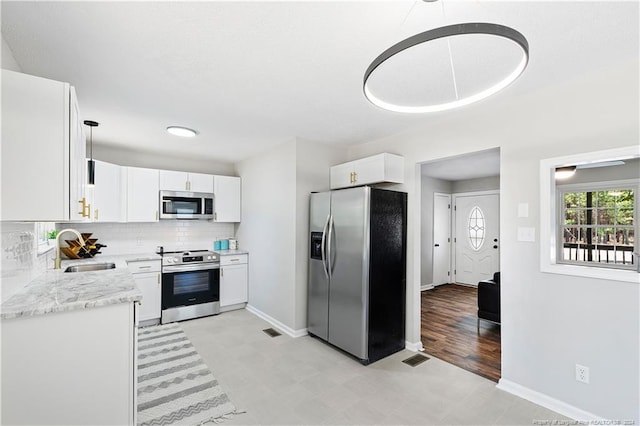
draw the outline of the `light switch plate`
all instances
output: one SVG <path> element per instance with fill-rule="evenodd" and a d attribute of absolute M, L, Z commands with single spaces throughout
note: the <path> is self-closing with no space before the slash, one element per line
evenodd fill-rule
<path fill-rule="evenodd" d="M 518 227 L 517 230 L 517 240 L 523 242 L 535 242 L 535 228 L 531 227 Z"/>

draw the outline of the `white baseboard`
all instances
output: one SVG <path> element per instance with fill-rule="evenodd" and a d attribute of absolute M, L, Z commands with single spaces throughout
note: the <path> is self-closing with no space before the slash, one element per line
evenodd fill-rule
<path fill-rule="evenodd" d="M 258 317 L 268 322 L 278 329 L 291 337 L 295 338 L 304 336 L 308 334 L 308 330 L 307 328 L 296 330 L 289 327 L 277 320 L 261 311 L 249 304 L 247 304 L 245 309 Z"/>
<path fill-rule="evenodd" d="M 436 287 L 432 284 L 423 284 L 422 286 L 421 284 L 420 291 L 428 290 L 430 290 Z"/>
<path fill-rule="evenodd" d="M 606 420 L 594 414 L 583 410 L 547 395 L 530 389 L 511 381 L 507 380 L 501 378 L 498 383 L 497 388 L 527 400 L 575 420 L 594 422 Z"/>
<path fill-rule="evenodd" d="M 405 349 L 416 352 L 421 351 L 424 349 L 421 341 L 415 342 L 413 342 L 405 341 Z"/>

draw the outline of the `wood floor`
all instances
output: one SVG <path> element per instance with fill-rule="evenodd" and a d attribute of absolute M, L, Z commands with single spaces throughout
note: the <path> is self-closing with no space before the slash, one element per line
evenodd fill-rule
<path fill-rule="evenodd" d="M 490 322 L 481 320 L 479 335 L 477 331 L 477 288 L 473 287 L 453 284 L 447 284 L 421 292 L 421 335 L 425 352 L 450 363 L 484 377 L 497 382 L 500 377 L 501 363 L 500 326 Z"/>

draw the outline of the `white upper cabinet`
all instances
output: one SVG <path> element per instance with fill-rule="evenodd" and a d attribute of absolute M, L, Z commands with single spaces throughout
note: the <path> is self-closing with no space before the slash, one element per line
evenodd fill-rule
<path fill-rule="evenodd" d="M 87 167 L 85 158 L 86 144 L 83 125 L 74 91 L 69 84 L 2 69 L 2 135 L 1 182 L 2 204 L 1 220 L 6 221 L 51 221 L 60 222 L 86 220 L 90 211 L 84 199 Z"/>
<path fill-rule="evenodd" d="M 95 185 L 93 189 L 92 208 L 92 220 L 99 222 L 121 222 L 126 220 L 126 199 L 127 189 L 126 168 L 121 166 L 97 160 L 95 160 Z"/>
<path fill-rule="evenodd" d="M 377 155 L 341 164 L 331 167 L 330 181 L 331 183 L 331 189 L 335 189 L 348 187 L 387 182 L 388 183 L 404 183 L 404 157 L 387 153 L 383 153 Z"/>
<path fill-rule="evenodd" d="M 159 171 L 154 169 L 127 167 L 127 222 L 153 222 L 158 221 L 159 207 Z"/>
<path fill-rule="evenodd" d="M 200 192 L 213 193 L 213 176 L 208 174 L 192 173 L 178 171 L 160 170 L 160 190 L 175 191 L 181 191 Z"/>
<path fill-rule="evenodd" d="M 213 187 L 214 197 L 214 222 L 241 222 L 241 177 L 219 176 L 215 175 L 213 180 L 214 188 Z"/>

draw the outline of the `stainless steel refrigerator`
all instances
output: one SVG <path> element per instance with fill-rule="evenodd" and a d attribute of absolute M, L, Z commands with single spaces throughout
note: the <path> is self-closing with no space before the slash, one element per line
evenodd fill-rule
<path fill-rule="evenodd" d="M 309 333 L 354 356 L 366 365 L 403 349 L 405 345 L 406 244 L 407 193 L 380 189 L 365 186 L 312 194 L 310 200 L 310 251 L 308 293 L 308 327 Z"/>

